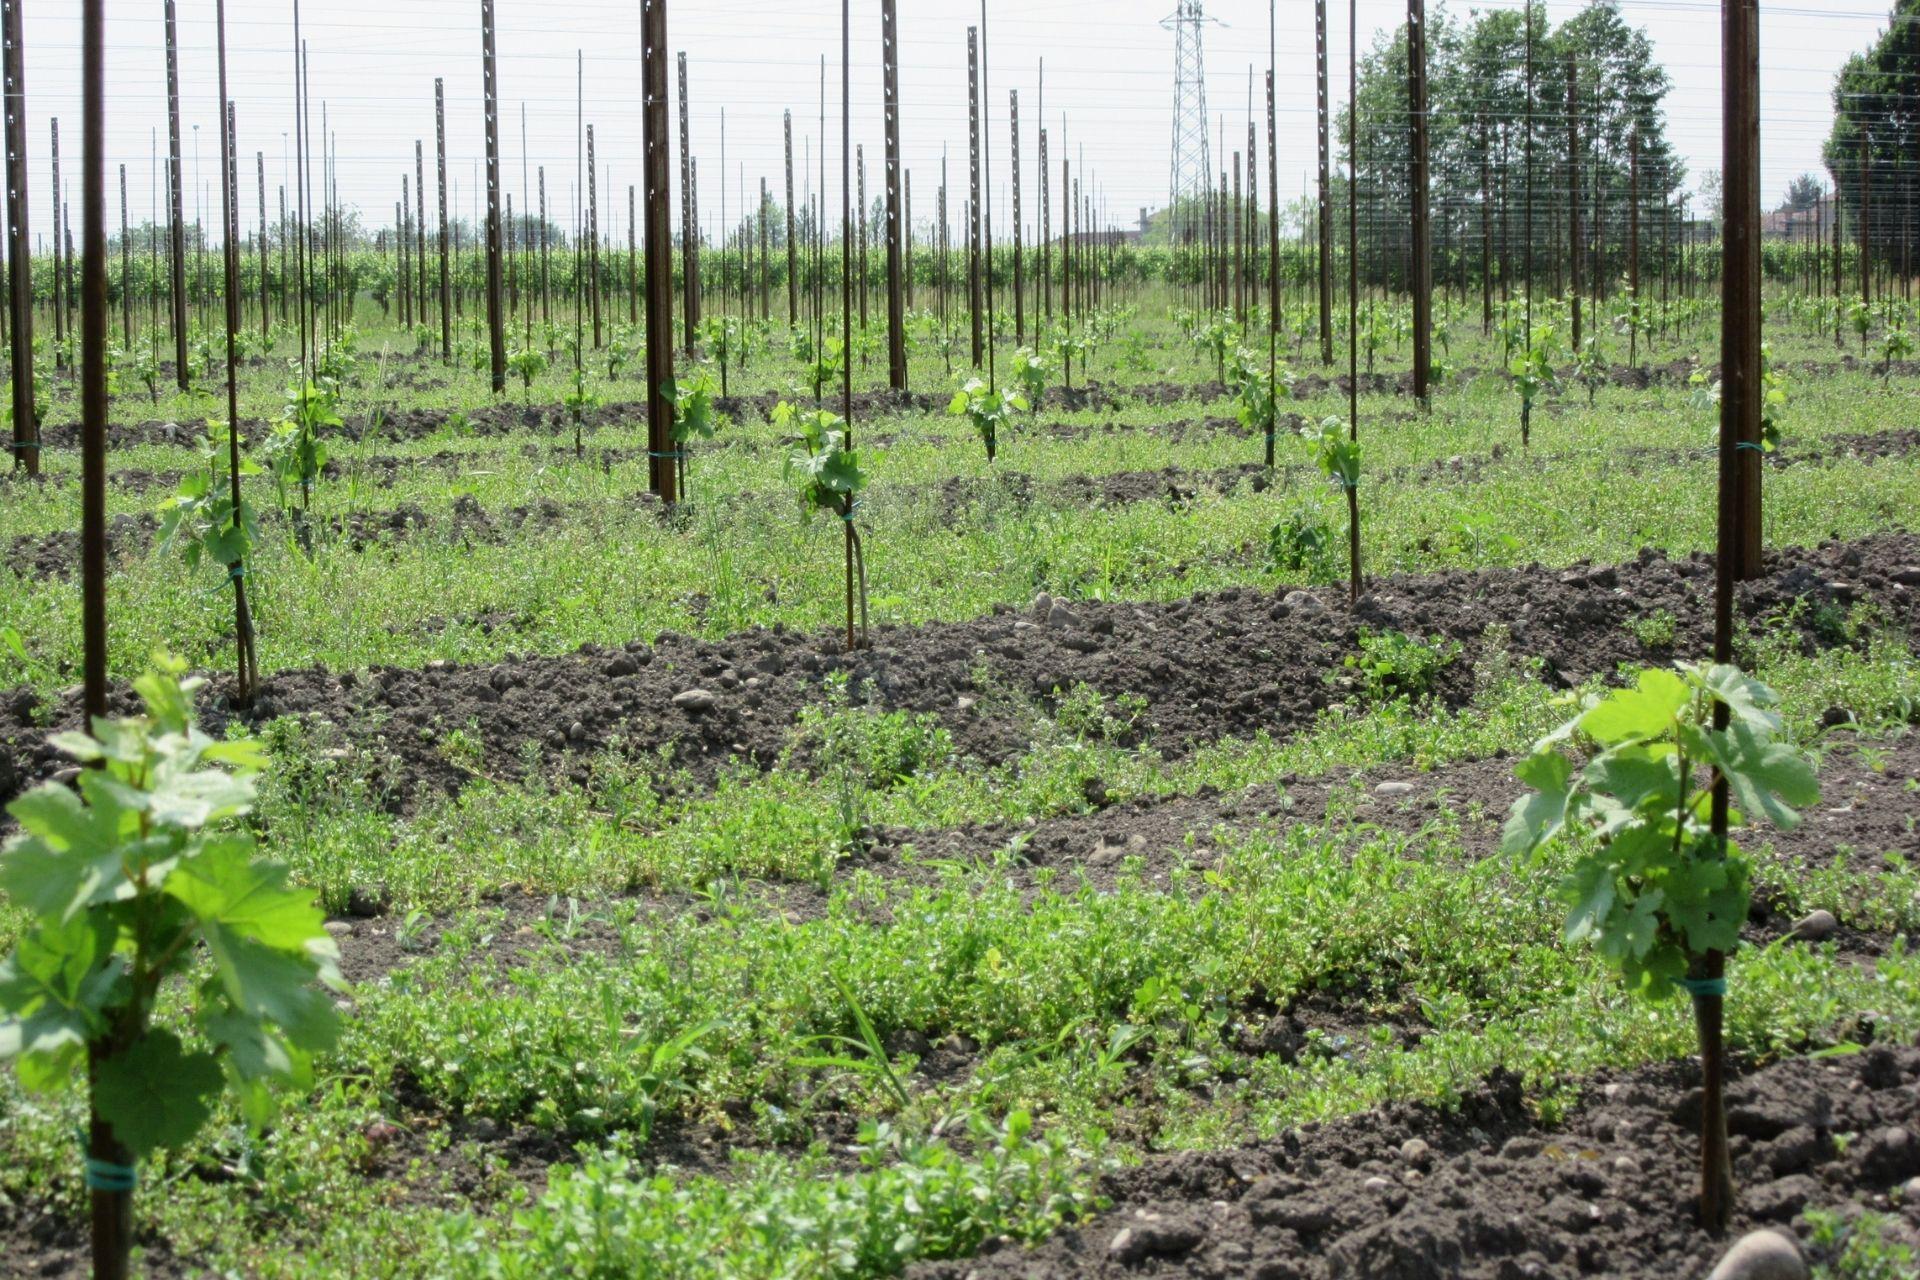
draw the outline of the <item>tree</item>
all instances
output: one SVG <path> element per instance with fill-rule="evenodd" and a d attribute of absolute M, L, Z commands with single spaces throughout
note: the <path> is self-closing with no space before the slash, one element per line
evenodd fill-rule
<path fill-rule="evenodd" d="M 1723 184 L 1721 172 L 1717 169 L 1709 169 L 1702 173 L 1698 188 L 1702 210 L 1708 222 L 1717 226 L 1721 220 L 1723 209 Z"/>
<path fill-rule="evenodd" d="M 1497 209 L 1490 219 L 1502 256 L 1501 276 L 1508 279 L 1521 268 L 1528 151 L 1532 152 L 1535 272 L 1550 270 L 1565 253 L 1560 229 L 1567 226 L 1565 67 L 1570 53 L 1579 71 L 1581 201 L 1604 211 L 1605 223 L 1585 219 L 1607 254 L 1602 271 L 1623 271 L 1626 216 L 1634 189 L 1630 159 L 1637 146 L 1643 254 L 1662 242 L 1649 231 L 1680 190 L 1685 170 L 1667 138 L 1662 104 L 1672 85 L 1645 33 L 1623 20 L 1617 0 L 1598 0 L 1555 29 L 1549 26 L 1545 5 L 1476 12 L 1459 21 L 1436 9 L 1428 20 L 1429 144 L 1433 207 L 1438 221 L 1436 276 L 1458 279 L 1478 274 L 1483 201 Z M 1407 81 L 1408 51 L 1404 25 L 1380 33 L 1362 65 L 1358 99 L 1357 184 L 1364 243 L 1362 268 L 1370 281 L 1403 288 L 1412 238 L 1404 212 L 1411 198 Z M 1353 113 L 1345 112 L 1338 123 L 1349 162 L 1357 157 Z M 1533 46 L 1533 98 L 1529 111 L 1526 71 L 1528 38 Z"/>
<path fill-rule="evenodd" d="M 1812 210 L 1819 205 L 1825 194 L 1824 183 L 1813 173 L 1804 173 L 1790 181 L 1782 206 L 1785 211 L 1800 212 Z"/>
<path fill-rule="evenodd" d="M 1834 85 L 1834 122 L 1823 156 L 1842 205 L 1857 217 L 1863 185 L 1870 205 L 1866 225 L 1869 251 L 1880 256 L 1898 255 L 1920 235 L 1920 210 L 1916 210 L 1916 196 L 1920 196 L 1920 83 L 1920 0 L 1896 0 L 1888 28 L 1870 49 L 1847 60 Z"/>

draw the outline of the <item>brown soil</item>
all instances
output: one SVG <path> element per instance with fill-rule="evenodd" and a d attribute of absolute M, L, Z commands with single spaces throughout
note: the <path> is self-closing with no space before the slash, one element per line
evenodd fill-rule
<path fill-rule="evenodd" d="M 514 776 L 528 747 L 584 778 L 579 757 L 612 744 L 640 758 L 662 751 L 698 778 L 710 779 L 731 759 L 772 764 L 799 709 L 819 698 L 827 675 L 845 671 L 854 697 L 877 707 L 935 713 L 963 751 L 988 764 L 1010 759 L 1031 741 L 1031 719 L 1005 707 L 1002 692 L 1048 704 L 1077 683 L 1145 698 L 1146 710 L 1129 735 L 1174 756 L 1224 737 L 1295 732 L 1344 695 L 1336 683 L 1362 629 L 1442 636 L 1462 646 L 1460 657 L 1439 673 L 1429 693 L 1451 708 L 1466 705 L 1490 624 L 1507 627 L 1514 654 L 1540 660 L 1544 679 L 1560 684 L 1705 648 L 1713 575 L 1704 555 L 1675 561 L 1647 550 L 1624 565 L 1445 572 L 1380 578 L 1350 613 L 1336 588 L 1288 597 L 1285 589 L 1239 588 L 1165 604 L 1068 603 L 1044 621 L 1007 606 L 974 621 L 879 629 L 869 650 L 846 654 L 829 634 L 760 629 L 710 641 L 664 632 L 653 643 L 464 667 L 433 663 L 423 670 L 377 667 L 362 673 L 299 668 L 269 676 L 247 721 L 295 713 L 330 722 L 376 786 L 402 806 L 423 788 L 454 792 L 471 776 L 437 749 L 443 733 L 471 725 L 491 776 Z M 1740 618 L 1790 628 L 1808 648 L 1831 643 L 1829 609 L 1869 600 L 1910 637 L 1920 630 L 1920 537 L 1903 534 L 1770 553 L 1763 578 L 1741 587 Z M 0 801 L 62 767 L 44 734 L 79 722 L 77 690 L 49 708 L 20 688 L 0 702 Z M 1659 609 L 1677 620 L 1672 649 L 1649 650 L 1626 624 Z M 204 723 L 217 734 L 231 718 L 222 677 L 203 701 Z M 674 705 L 674 696 L 699 690 L 698 706 Z M 123 685 L 114 705 L 131 706 Z"/>
<path fill-rule="evenodd" d="M 1589 1081 L 1582 1102 L 1560 1126 L 1543 1125 L 1529 1112 L 1518 1078 L 1498 1073 L 1449 1111 L 1401 1104 L 1324 1125 L 1309 1124 L 1276 1140 L 1220 1152 L 1159 1154 L 1105 1179 L 1110 1210 L 1029 1250 L 1010 1246 L 973 1259 L 920 1265 L 908 1273 L 919 1280 L 1050 1280 L 1067 1277 L 1254 1278 L 1261 1280 L 1490 1280 L 1593 1276 L 1656 1280 L 1705 1275 L 1736 1233 L 1765 1226 L 1806 1232 L 1805 1208 L 1876 1209 L 1896 1216 L 1894 1230 L 1920 1241 L 1920 1203 L 1897 1204 L 1888 1194 L 1920 1168 L 1920 1048 L 1876 1046 L 1856 1056 L 1822 1061 L 1794 1059 L 1742 1074 L 1729 1089 L 1729 1125 L 1739 1199 L 1732 1238 L 1715 1238 L 1695 1225 L 1692 1208 L 1698 1109 L 1697 1069 L 1690 1063 L 1662 1064 Z"/>

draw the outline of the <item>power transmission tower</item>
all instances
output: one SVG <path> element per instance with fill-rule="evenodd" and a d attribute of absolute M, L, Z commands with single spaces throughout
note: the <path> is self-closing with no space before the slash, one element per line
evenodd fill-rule
<path fill-rule="evenodd" d="M 1196 234 L 1199 210 L 1206 206 L 1212 187 L 1212 166 L 1209 141 L 1202 31 L 1205 24 L 1224 25 L 1203 15 L 1201 0 L 1178 0 L 1178 11 L 1160 24 L 1176 33 L 1176 50 L 1169 202 L 1175 243 L 1186 242 Z"/>

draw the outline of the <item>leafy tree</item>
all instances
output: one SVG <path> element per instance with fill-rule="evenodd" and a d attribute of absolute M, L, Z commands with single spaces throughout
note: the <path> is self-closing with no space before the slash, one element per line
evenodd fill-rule
<path fill-rule="evenodd" d="M 1873 256 L 1898 259 L 1903 247 L 1920 239 L 1920 127 L 1920 0 L 1895 0 L 1887 28 L 1870 48 L 1849 58 L 1836 77 L 1833 90 L 1834 122 L 1822 154 L 1851 228 L 1865 227 L 1869 251 Z M 1859 218 L 1863 186 L 1867 195 L 1868 217 Z"/>

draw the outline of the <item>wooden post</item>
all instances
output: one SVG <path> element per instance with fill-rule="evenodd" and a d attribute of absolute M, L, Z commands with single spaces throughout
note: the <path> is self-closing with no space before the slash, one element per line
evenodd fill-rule
<path fill-rule="evenodd" d="M 84 264 L 81 409 L 82 493 L 81 559 L 83 668 L 83 709 L 88 723 L 108 713 L 106 590 L 106 442 L 108 417 L 104 205 L 104 61 L 105 27 L 104 0 L 85 0 L 83 11 L 83 220 Z M 93 1274 L 96 1280 L 126 1280 L 131 1242 L 132 1154 L 98 1112 L 91 1112 L 84 1141 L 90 1169 L 102 1166 L 126 1168 L 126 1183 L 102 1185 L 89 1175 Z M 89 1082 L 97 1082 L 100 1068 L 116 1047 L 113 1039 L 98 1035 L 88 1046 Z"/>
<path fill-rule="evenodd" d="M 651 490 L 665 503 L 675 503 L 678 495 L 677 473 L 673 463 L 672 405 L 664 389 L 673 376 L 672 243 L 670 224 L 670 169 L 669 150 L 666 0 L 642 0 L 643 72 L 643 126 L 645 215 L 648 439 Z"/>
<path fill-rule="evenodd" d="M 1409 98 L 1412 129 L 1411 216 L 1411 278 L 1413 333 L 1413 381 L 1415 397 L 1425 406 L 1430 400 L 1432 369 L 1432 303 L 1431 212 L 1427 78 L 1427 26 L 1424 0 L 1408 0 Z"/>

